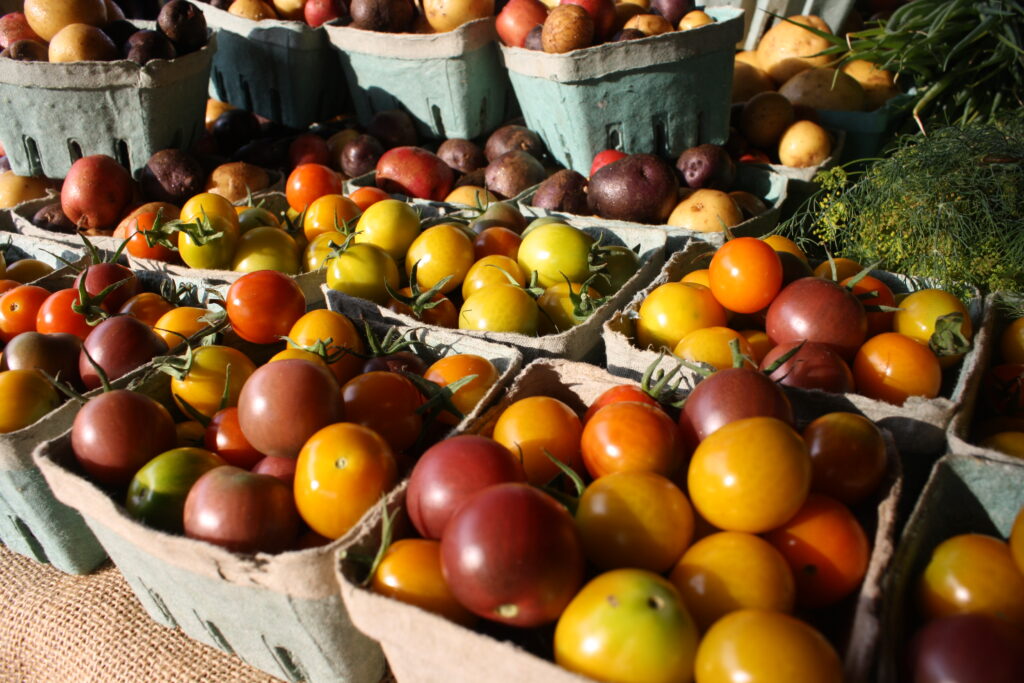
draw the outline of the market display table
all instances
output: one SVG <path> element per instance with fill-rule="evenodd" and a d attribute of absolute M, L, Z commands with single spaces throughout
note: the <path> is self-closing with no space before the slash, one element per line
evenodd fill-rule
<path fill-rule="evenodd" d="M 245 665 L 239 659 L 187 638 L 179 631 L 160 626 L 147 615 L 116 568 L 109 563 L 89 576 L 71 576 L 13 553 L 0 544 L 0 681 L 39 682 L 71 681 L 134 682 L 205 681 L 243 683 L 272 683 L 279 680 Z"/>

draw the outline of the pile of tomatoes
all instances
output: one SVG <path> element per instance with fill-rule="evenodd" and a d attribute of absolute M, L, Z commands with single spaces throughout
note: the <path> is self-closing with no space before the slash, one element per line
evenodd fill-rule
<path fill-rule="evenodd" d="M 525 629 L 554 625 L 553 658 L 562 667 L 604 681 L 699 681 L 774 680 L 827 682 L 842 680 L 840 660 L 829 641 L 806 621 L 826 615 L 857 591 L 868 569 L 870 550 L 867 532 L 849 506 L 868 507 L 887 474 L 887 453 L 883 435 L 873 423 L 854 413 L 824 414 L 799 433 L 783 391 L 760 372 L 746 368 L 721 370 L 702 381 L 674 420 L 667 408 L 641 389 L 604 376 L 601 395 L 580 396 L 573 373 L 589 366 L 566 364 L 558 371 L 565 385 L 548 389 L 585 410 L 541 392 L 508 400 L 482 433 L 453 436 L 428 449 L 413 468 L 406 494 L 406 509 L 419 536 L 391 543 L 367 580 L 372 590 L 432 611 L 465 626 L 499 624 Z M 552 371 L 528 365 L 520 382 L 534 371 Z"/>
<path fill-rule="evenodd" d="M 731 367 L 738 362 L 770 371 L 771 377 L 783 385 L 840 393 L 853 392 L 901 406 L 911 396 L 934 398 L 942 392 L 943 370 L 954 366 L 969 348 L 974 328 L 966 305 L 953 294 L 937 289 L 922 289 L 898 298 L 882 279 L 869 275 L 860 265 L 846 259 L 832 259 L 811 270 L 805 255 L 792 241 L 778 235 L 762 239 L 740 238 L 728 241 L 714 253 L 707 268 L 690 271 L 678 281 L 671 281 L 654 288 L 639 305 L 635 325 L 635 342 L 642 348 L 663 349 L 688 362 L 702 363 L 713 368 Z M 737 360 L 733 347 L 738 347 L 742 359 Z"/>
<path fill-rule="evenodd" d="M 88 477 L 125 502 L 128 512 L 149 526 L 213 543 L 238 552 L 274 552 L 324 543 L 342 536 L 397 482 L 419 452 L 469 413 L 500 377 L 496 364 L 479 355 L 450 353 L 441 357 L 430 347 L 395 332 L 362 335 L 353 322 L 340 313 L 319 309 L 307 311 L 301 291 L 291 278 L 274 271 L 261 271 L 240 277 L 227 292 L 225 306 L 232 333 L 245 344 L 210 343 L 186 348 L 184 355 L 159 359 L 143 391 L 109 390 L 90 398 L 77 414 L 71 431 L 71 447 L 78 464 Z M 169 397 L 158 400 L 168 380 L 158 381 L 161 368 L 169 376 Z"/>
<path fill-rule="evenodd" d="M 618 291 L 639 269 L 639 256 L 626 246 L 599 243 L 592 235 L 552 218 L 541 218 L 530 223 L 508 202 L 488 202 L 481 194 L 474 199 L 480 208 L 470 220 L 454 214 L 423 222 L 416 207 L 396 199 L 379 198 L 380 189 L 360 187 L 349 198 L 332 191 L 330 169 L 312 164 L 298 166 L 288 179 L 288 201 L 293 211 L 302 211 L 303 232 L 308 242 L 303 264 L 307 270 L 325 269 L 327 284 L 334 290 L 365 299 L 428 324 L 450 328 L 535 335 L 563 332 L 583 322 L 603 302 L 603 298 Z M 378 198 L 361 211 L 355 200 L 372 200 Z"/>
<path fill-rule="evenodd" d="M 909 664 L 914 680 L 923 683 L 954 681 L 962 683 L 1009 683 L 1024 680 L 1024 509 L 1020 510 L 1007 541 L 994 536 L 974 533 L 957 535 L 947 539 L 935 547 L 923 572 L 916 580 L 917 602 L 924 625 L 916 633 L 909 651 Z"/>

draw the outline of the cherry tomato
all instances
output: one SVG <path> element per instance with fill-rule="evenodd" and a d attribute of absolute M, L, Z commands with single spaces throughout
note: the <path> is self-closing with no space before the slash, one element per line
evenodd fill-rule
<path fill-rule="evenodd" d="M 455 391 L 451 398 L 452 403 L 465 417 L 473 412 L 490 389 L 496 384 L 500 377 L 499 371 L 489 359 L 473 354 L 455 354 L 440 359 L 426 369 L 424 378 L 440 386 L 445 387 L 465 377 L 476 374 L 476 377 Z M 456 424 L 460 418 L 446 411 L 437 416 L 439 420 L 447 424 Z"/>
<path fill-rule="evenodd" d="M 227 380 L 227 368 L 230 367 L 230 380 L 227 399 L 225 407 L 235 406 L 244 384 L 256 368 L 254 363 L 239 350 L 224 346 L 201 346 L 193 351 L 193 362 L 188 372 L 183 379 L 171 378 L 171 394 L 181 407 L 181 401 L 185 401 L 200 413 L 211 418 L 222 408 L 221 402 Z"/>
<path fill-rule="evenodd" d="M 572 282 L 583 283 L 590 275 L 590 267 L 589 256 L 594 240 L 582 230 L 560 223 L 550 223 L 536 227 L 524 236 L 518 251 L 518 262 L 523 272 L 527 274 L 538 271 L 538 286 L 546 288 L 558 283 L 563 283 L 567 277 Z"/>
<path fill-rule="evenodd" d="M 871 276 L 865 276 L 851 288 L 852 293 L 857 296 L 865 307 L 878 306 L 895 307 L 895 297 L 890 288 L 883 281 Z M 887 332 L 893 331 L 894 311 L 872 311 L 866 313 L 868 325 L 867 333 L 868 337 Z M 852 278 L 846 278 L 839 283 L 847 288 Z"/>
<path fill-rule="evenodd" d="M 650 395 L 637 386 L 631 385 L 619 385 L 605 391 L 590 405 L 585 414 L 583 420 L 584 425 L 604 406 L 620 402 L 637 402 L 660 408 L 660 404 Z"/>
<path fill-rule="evenodd" d="M 32 424 L 60 405 L 60 398 L 52 385 L 37 372 L 33 370 L 7 370 L 0 373 L 0 433 L 4 434 L 17 431 Z"/>
<path fill-rule="evenodd" d="M 756 609 L 744 609 L 727 614 L 712 625 L 698 646 L 695 667 L 695 683 L 766 683 L 776 681 L 790 683 L 842 683 L 843 675 L 841 663 L 834 649 L 820 633 L 808 624 L 786 614 Z"/>
<path fill-rule="evenodd" d="M 123 238 L 128 240 L 126 251 L 135 258 L 156 260 L 166 262 L 172 262 L 178 260 L 178 253 L 174 250 L 160 244 L 155 244 L 150 248 L 144 233 L 150 231 L 156 226 L 157 212 L 145 212 L 137 215 L 127 224 Z M 169 220 L 169 216 L 161 214 L 162 220 Z"/>
<path fill-rule="evenodd" d="M 813 276 L 840 282 L 854 276 L 863 271 L 864 267 L 857 262 L 847 258 L 840 257 L 824 261 L 813 269 Z M 835 276 L 833 276 L 833 264 L 835 269 Z"/>
<path fill-rule="evenodd" d="M 792 570 L 796 581 L 797 601 L 803 607 L 818 608 L 833 605 L 857 589 L 862 581 L 867 570 L 870 553 L 869 542 L 863 529 L 848 508 L 838 501 L 823 495 L 811 493 L 795 516 L 783 525 L 767 534 L 766 538 L 785 558 Z"/>
<path fill-rule="evenodd" d="M 255 449 L 244 436 L 239 425 L 238 409 L 235 405 L 218 411 L 213 417 L 205 429 L 202 438 L 204 447 L 220 456 L 226 463 L 244 469 L 250 470 L 263 459 L 264 455 Z"/>
<path fill-rule="evenodd" d="M 538 333 L 540 313 L 537 303 L 531 296 L 520 287 L 506 284 L 494 284 L 479 290 L 465 299 L 459 314 L 459 329 L 495 332 L 510 332 L 533 336 Z"/>
<path fill-rule="evenodd" d="M 208 192 L 204 192 L 189 199 L 182 207 L 179 218 L 183 222 L 192 222 L 200 220 L 205 216 L 209 218 L 218 217 L 226 221 L 237 229 L 239 225 L 238 214 L 231 202 L 223 196 Z"/>
<path fill-rule="evenodd" d="M 84 315 L 73 310 L 73 306 L 79 303 L 78 290 L 73 288 L 56 291 L 46 298 L 38 310 L 35 323 L 35 330 L 43 334 L 58 333 L 65 333 L 72 334 L 83 340 L 91 333 L 93 328 L 87 323 Z"/>
<path fill-rule="evenodd" d="M 496 226 L 482 230 L 473 241 L 474 255 L 474 261 L 478 261 L 486 256 L 501 255 L 517 261 L 519 247 L 523 238 L 517 233 L 505 227 Z"/>
<path fill-rule="evenodd" d="M 8 342 L 22 332 L 35 331 L 39 310 L 51 294 L 48 290 L 38 286 L 30 285 L 22 285 L 9 290 L 0 297 L 0 341 Z"/>
<path fill-rule="evenodd" d="M 936 329 L 937 318 L 957 312 L 963 318 L 959 329 L 968 342 L 973 336 L 973 326 L 968 309 L 961 300 L 954 295 L 940 289 L 926 289 L 912 293 L 901 300 L 893 319 L 893 330 L 927 345 Z M 962 358 L 962 354 L 939 357 L 942 367 L 950 367 Z"/>
<path fill-rule="evenodd" d="M 303 231 L 307 240 L 312 241 L 321 234 L 332 234 L 337 235 L 348 227 L 354 229 L 356 220 L 361 213 L 359 206 L 349 198 L 339 194 L 329 194 L 320 197 L 311 202 L 306 210 L 303 222 Z"/>
<path fill-rule="evenodd" d="M 173 349 L 187 339 L 204 329 L 208 329 L 210 324 L 199 320 L 209 314 L 209 310 L 197 307 L 178 307 L 165 312 L 153 325 L 154 330 L 167 344 L 169 349 Z"/>
<path fill-rule="evenodd" d="M 437 293 L 430 299 L 434 306 L 423 309 L 418 316 L 412 307 L 393 298 L 387 304 L 388 309 L 416 319 L 427 325 L 432 325 L 452 329 L 458 328 L 458 312 L 453 302 L 443 294 Z M 399 296 L 412 297 L 412 287 L 404 287 L 396 291 Z"/>
<path fill-rule="evenodd" d="M 386 304 L 390 299 L 385 282 L 393 289 L 398 289 L 400 282 L 400 274 L 395 260 L 381 248 L 373 244 L 352 244 L 336 257 L 328 261 L 326 279 L 328 286 L 332 289 L 382 305 Z"/>
<path fill-rule="evenodd" d="M 782 287 L 782 265 L 778 255 L 770 245 L 756 238 L 737 238 L 727 242 L 716 251 L 709 267 L 709 277 L 712 292 L 719 303 L 729 310 L 740 313 L 754 313 L 768 306 Z"/>
<path fill-rule="evenodd" d="M 340 234 L 325 233 L 317 236 L 309 241 L 302 254 L 302 266 L 306 272 L 314 272 L 325 267 L 335 250 L 343 244 L 344 240 Z"/>
<path fill-rule="evenodd" d="M 630 567 L 664 573 L 677 562 L 692 539 L 694 524 L 693 511 L 683 492 L 667 478 L 652 472 L 634 471 L 614 473 L 598 478 L 587 487 L 579 501 L 575 519 L 586 557 L 593 564 L 603 570 Z"/>
<path fill-rule="evenodd" d="M 132 316 L 152 327 L 167 313 L 175 307 L 159 294 L 152 292 L 142 292 L 128 299 L 118 310 L 118 314 Z"/>
<path fill-rule="evenodd" d="M 23 284 L 32 282 L 52 273 L 55 269 L 50 265 L 36 259 L 25 258 L 27 259 L 21 259 L 8 266 L 5 273 L 6 278 L 17 282 Z"/>
<path fill-rule="evenodd" d="M 124 507 L 128 513 L 148 526 L 171 533 L 182 534 L 185 501 L 190 489 L 202 475 L 214 468 L 225 465 L 225 461 L 212 452 L 200 448 L 186 447 L 165 451 L 143 465 L 134 475 L 129 485 Z"/>
<path fill-rule="evenodd" d="M 1024 364 L 1024 318 L 1019 318 L 1008 325 L 1000 337 L 1000 355 L 1003 364 Z"/>
<path fill-rule="evenodd" d="M 415 444 L 423 428 L 423 418 L 417 411 L 424 402 L 424 397 L 410 380 L 400 374 L 384 371 L 375 371 L 359 375 L 348 381 L 342 388 L 345 420 L 373 429 L 384 438 L 395 452 L 399 453 L 407 450 Z"/>
<path fill-rule="evenodd" d="M 710 283 L 709 270 L 706 268 L 691 271 L 682 277 L 679 282 L 699 284 L 709 288 L 710 290 Z"/>
<path fill-rule="evenodd" d="M 643 403 L 620 402 L 608 405 L 595 413 L 587 423 L 582 433 L 581 446 L 582 458 L 588 472 L 596 479 L 615 472 L 644 471 L 654 472 L 670 478 L 678 474 L 683 466 L 686 453 L 682 440 L 674 421 L 662 409 Z"/>
<path fill-rule="evenodd" d="M 555 334 L 566 331 L 586 321 L 586 317 L 576 317 L 576 306 L 572 300 L 573 295 L 580 296 L 583 289 L 583 284 L 562 282 L 549 286 L 537 300 L 538 306 L 542 313 L 540 320 L 540 334 Z M 596 300 L 601 297 L 600 293 L 592 287 L 587 287 L 587 294 L 591 300 Z"/>
<path fill-rule="evenodd" d="M 626 683 L 675 683 L 691 680 L 699 636 L 695 625 L 675 588 L 660 575 L 637 569 L 620 569 L 599 575 L 584 586 L 564 611 L 557 624 L 554 638 L 555 660 L 560 666 L 593 679 Z"/>
<path fill-rule="evenodd" d="M 276 271 L 264 270 L 244 275 L 234 282 L 228 290 L 226 308 L 228 318 L 235 332 L 245 340 L 258 344 L 270 344 L 287 334 L 294 324 L 305 313 L 306 301 L 301 289 L 293 279 Z"/>
<path fill-rule="evenodd" d="M 877 489 L 885 475 L 887 460 L 885 441 L 881 431 L 873 422 L 858 414 L 846 412 L 833 412 L 817 418 L 804 429 L 803 438 L 807 444 L 812 464 L 812 490 L 832 497 L 851 506 L 865 499 Z"/>
<path fill-rule="evenodd" d="M 1023 574 L 1024 572 L 1024 505 L 1018 514 L 1013 525 L 1009 541 L 1011 552 L 1015 562 Z"/>
<path fill-rule="evenodd" d="M 911 396 L 930 398 L 938 396 L 941 389 L 942 371 L 938 360 L 927 346 L 902 334 L 893 332 L 877 335 L 867 340 L 857 353 L 851 368 L 858 393 L 900 406 Z"/>
<path fill-rule="evenodd" d="M 476 620 L 474 615 L 458 603 L 444 579 L 441 567 L 440 542 L 435 540 L 415 539 L 402 539 L 393 543 L 386 551 L 372 578 L 370 589 L 377 593 L 440 615 L 454 622 L 471 627 Z"/>
<path fill-rule="evenodd" d="M 371 206 L 376 203 L 390 198 L 387 192 L 372 186 L 358 188 L 350 193 L 349 197 L 363 212 Z"/>
<path fill-rule="evenodd" d="M 101 305 L 104 310 L 113 313 L 117 312 L 122 304 L 136 294 L 142 291 L 141 284 L 135 274 L 127 267 L 114 263 L 99 263 L 89 266 L 76 276 L 73 287 L 77 289 L 84 280 L 85 290 L 90 296 L 97 297 L 106 289 L 111 288 L 103 300 Z"/>
<path fill-rule="evenodd" d="M 568 405 L 554 398 L 543 396 L 531 396 L 514 402 L 503 411 L 494 426 L 493 438 L 522 460 L 529 484 L 544 485 L 560 474 L 559 468 L 547 458 L 546 452 L 578 472 L 583 473 L 583 464 L 580 452 L 581 423 L 577 415 Z"/>
<path fill-rule="evenodd" d="M 295 500 L 301 517 L 314 531 L 330 539 L 337 539 L 349 531 L 397 482 L 397 467 L 394 455 L 388 443 L 372 429 L 348 422 L 341 422 L 324 427 L 309 438 L 299 453 L 294 483 Z"/>
<path fill-rule="evenodd" d="M 782 235 L 775 234 L 766 237 L 762 240 L 777 252 L 788 253 L 796 257 L 804 263 L 808 263 L 807 256 L 794 241 Z"/>
<path fill-rule="evenodd" d="M 734 361 L 730 345 L 731 340 L 735 340 L 739 347 L 739 352 L 749 359 L 742 362 L 743 366 L 754 367 L 752 360 L 754 353 L 752 348 L 743 335 L 736 331 L 726 327 L 715 326 L 693 330 L 680 340 L 673 350 L 673 354 L 687 361 L 705 363 L 718 370 L 734 367 Z"/>
<path fill-rule="evenodd" d="M 526 286 L 526 278 L 517 262 L 508 256 L 496 255 L 489 255 L 475 262 L 466 275 L 462 285 L 462 295 L 464 299 L 487 286 L 494 284 L 511 284 L 506 273 L 511 276 L 519 286 Z"/>
<path fill-rule="evenodd" d="M 201 244 L 186 232 L 178 232 L 177 245 L 181 258 L 185 264 L 192 268 L 199 269 L 226 269 L 230 268 L 233 256 L 239 240 L 239 227 L 220 215 L 209 215 L 208 220 L 211 227 L 218 235 Z"/>
<path fill-rule="evenodd" d="M 775 345 L 764 330 L 750 329 L 740 330 L 740 332 L 749 344 L 752 353 L 752 357 L 756 364 L 759 366 L 767 354 Z"/>
<path fill-rule="evenodd" d="M 280 220 L 271 212 L 265 208 L 252 206 L 247 207 L 243 206 L 237 206 L 236 210 L 239 220 L 239 226 L 242 233 L 258 227 L 281 227 Z"/>
<path fill-rule="evenodd" d="M 175 424 L 176 446 L 182 448 L 190 448 L 195 447 L 200 448 L 204 446 L 205 427 L 196 420 L 188 420 L 188 421 Z"/>
<path fill-rule="evenodd" d="M 784 558 L 770 543 L 755 535 L 739 532 L 717 532 L 700 539 L 689 548 L 672 570 L 670 580 L 680 592 L 685 604 L 701 631 L 705 631 L 717 620 L 729 613 L 749 608 L 789 613 L 793 610 L 796 590 L 792 571 Z"/>
<path fill-rule="evenodd" d="M 299 247 L 293 238 L 285 230 L 275 227 L 261 226 L 246 231 L 239 239 L 231 260 L 231 271 L 250 273 L 261 270 L 272 270 L 287 274 L 297 274 L 300 269 Z"/>
<path fill-rule="evenodd" d="M 306 360 L 327 369 L 328 367 L 323 357 L 309 350 L 288 347 L 282 350 L 273 355 L 267 362 L 274 362 L 284 360 L 293 359 Z"/>
<path fill-rule="evenodd" d="M 354 325 L 347 317 L 340 313 L 323 309 L 316 309 L 306 313 L 296 321 L 288 332 L 288 338 L 300 346 L 314 346 L 317 342 L 331 340 L 327 347 L 328 353 L 340 353 L 340 357 L 328 365 L 341 387 L 361 371 L 363 360 L 358 355 L 365 353 L 365 345 Z"/>
<path fill-rule="evenodd" d="M 751 417 L 729 423 L 704 438 L 693 454 L 688 472 L 688 488 L 692 502 L 701 515 L 716 527 L 725 530 L 759 533 L 771 530 L 785 523 L 797 513 L 807 496 L 811 479 L 811 463 L 806 446 L 800 436 L 786 423 L 772 417 Z"/>
<path fill-rule="evenodd" d="M 402 262 L 408 250 L 420 233 L 420 217 L 410 205 L 396 199 L 387 199 L 376 203 L 364 211 L 356 226 L 355 244 L 372 244 L 382 249 L 397 262 Z"/>
<path fill-rule="evenodd" d="M 432 288 L 444 278 L 451 276 L 439 291 L 446 294 L 456 290 L 460 287 L 474 262 L 472 242 L 462 229 L 452 224 L 441 224 L 429 228 L 418 235 L 409 247 L 405 257 L 405 272 L 411 279 L 413 267 L 417 268 L 417 282 L 424 291 Z"/>
<path fill-rule="evenodd" d="M 984 614 L 1004 620 L 1019 627 L 1024 626 L 1024 577 L 1014 560 L 1008 544 L 997 538 L 978 534 L 963 534 L 947 539 L 935 548 L 919 583 L 920 604 L 926 618 L 936 618 L 959 614 Z"/>
<path fill-rule="evenodd" d="M 695 329 L 726 325 L 726 313 L 709 288 L 693 283 L 674 283 L 670 282 L 659 286 L 648 295 L 641 304 L 636 322 L 637 343 L 641 348 L 674 349 L 684 336 Z"/>
<path fill-rule="evenodd" d="M 342 194 L 343 184 L 338 174 L 326 166 L 314 163 L 305 163 L 297 166 L 293 169 L 286 181 L 286 198 L 291 208 L 297 212 L 303 211 L 315 200 L 326 195 L 337 194 Z"/>

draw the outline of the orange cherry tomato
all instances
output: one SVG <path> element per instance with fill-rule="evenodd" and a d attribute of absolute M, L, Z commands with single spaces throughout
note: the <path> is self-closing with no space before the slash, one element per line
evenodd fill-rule
<path fill-rule="evenodd" d="M 361 372 L 364 361 L 359 355 L 365 353 L 365 345 L 354 325 L 347 317 L 340 313 L 323 309 L 316 309 L 306 313 L 296 321 L 288 332 L 288 338 L 301 347 L 312 346 L 318 342 L 330 340 L 328 347 L 328 353 L 342 351 L 340 357 L 328 366 L 341 386 Z"/>
<path fill-rule="evenodd" d="M 793 611 L 795 600 L 795 585 L 792 572 L 784 557 L 769 543 L 756 535 L 739 532 L 717 532 L 709 535 L 694 543 L 683 555 L 670 574 L 670 580 L 679 590 L 688 609 L 702 631 L 706 631 L 714 622 L 728 613 L 747 608 L 754 608 L 788 613 Z"/>
<path fill-rule="evenodd" d="M 35 330 L 39 310 L 52 293 L 42 287 L 31 285 L 20 285 L 9 290 L 0 297 L 0 341 L 7 342 L 20 333 Z"/>
<path fill-rule="evenodd" d="M 846 412 L 833 412 L 815 419 L 803 430 L 803 437 L 808 447 L 812 465 L 812 490 L 835 498 L 848 505 L 856 504 L 875 492 L 885 476 L 887 461 L 886 446 L 882 432 L 874 423 L 859 414 Z"/>
<path fill-rule="evenodd" d="M 364 211 L 375 203 L 390 198 L 386 192 L 376 187 L 369 186 L 357 189 L 349 194 L 349 198 L 363 211 Z"/>
<path fill-rule="evenodd" d="M 355 221 L 361 213 L 361 209 L 349 198 L 339 194 L 327 194 L 316 199 L 310 203 L 306 210 L 303 222 L 303 231 L 307 240 L 312 241 L 319 235 L 333 233 L 338 230 L 343 230 L 347 226 L 354 227 Z"/>
<path fill-rule="evenodd" d="M 424 371 L 424 378 L 440 386 L 445 387 L 465 377 L 476 374 L 476 377 L 455 391 L 451 398 L 452 404 L 465 416 L 473 412 L 483 399 L 487 392 L 496 384 L 500 377 L 499 371 L 489 359 L 473 354 L 456 354 L 439 359 Z M 461 419 L 446 410 L 437 417 L 441 422 L 454 425 Z"/>
<path fill-rule="evenodd" d="M 271 270 L 260 270 L 243 275 L 230 286 L 227 293 L 227 315 L 235 332 L 246 341 L 258 344 L 269 344 L 277 342 L 281 336 L 286 335 L 295 323 L 303 316 L 306 306 L 305 296 L 296 282 L 285 274 Z"/>
<path fill-rule="evenodd" d="M 575 520 L 587 559 L 601 570 L 632 567 L 660 573 L 668 570 L 677 562 L 692 539 L 694 524 L 693 511 L 684 493 L 667 478 L 652 472 L 634 471 L 614 473 L 598 478 L 588 486 L 579 500 Z"/>
<path fill-rule="evenodd" d="M 997 538 L 979 534 L 963 534 L 948 539 L 936 547 L 919 583 L 919 595 L 922 609 L 926 618 L 934 619 L 957 614 L 979 613 L 998 618 L 1024 628 L 1024 576 L 1015 562 L 1008 544 Z"/>
<path fill-rule="evenodd" d="M 682 439 L 675 422 L 661 409 L 644 403 L 619 402 L 608 405 L 596 412 L 587 423 L 583 430 L 581 442 L 582 457 L 588 472 L 596 479 L 615 472 L 636 471 L 650 471 L 672 478 L 681 470 L 686 455 Z"/>
<path fill-rule="evenodd" d="M 162 296 L 153 292 L 142 292 L 132 297 L 125 302 L 118 311 L 119 314 L 133 316 L 150 326 L 154 326 L 166 314 L 175 307 Z"/>
<path fill-rule="evenodd" d="M 747 340 L 741 333 L 726 327 L 715 326 L 692 331 L 682 338 L 673 350 L 673 354 L 686 361 L 706 363 L 716 370 L 726 369 L 734 367 L 734 363 L 730 343 L 733 339 L 738 343 L 740 353 L 748 358 L 742 365 L 753 368 L 753 350 Z"/>
<path fill-rule="evenodd" d="M 1009 543 L 1014 560 L 1021 572 L 1024 573 L 1024 505 L 1018 514 L 1012 528 Z"/>
<path fill-rule="evenodd" d="M 178 251 L 159 244 L 150 247 L 144 233 L 150 231 L 156 226 L 157 212 L 145 212 L 136 215 L 125 227 L 123 238 L 128 240 L 126 248 L 129 254 L 137 258 L 171 262 L 178 259 Z M 161 216 L 164 221 L 172 219 L 164 212 Z"/>
<path fill-rule="evenodd" d="M 740 332 L 749 344 L 752 353 L 752 357 L 758 367 L 767 354 L 775 345 L 765 331 L 753 329 L 740 330 Z"/>
<path fill-rule="evenodd" d="M 857 352 L 852 368 L 856 389 L 860 394 L 901 406 L 910 396 L 933 398 L 940 394 L 942 378 L 942 370 L 938 360 L 928 347 L 902 334 L 891 332 L 877 335 L 867 340 Z"/>
<path fill-rule="evenodd" d="M 327 166 L 314 163 L 306 163 L 296 166 L 289 176 L 286 182 L 286 198 L 291 208 L 298 212 L 302 211 L 318 198 L 331 194 L 341 194 L 343 189 L 342 181 L 338 174 Z"/>
<path fill-rule="evenodd" d="M 864 269 L 862 265 L 851 259 L 839 257 L 824 261 L 813 269 L 813 276 L 841 282 L 858 274 Z M 833 263 L 835 268 L 835 276 L 833 276 Z"/>
<path fill-rule="evenodd" d="M 580 441 L 582 426 L 578 416 L 568 405 L 554 398 L 543 396 L 531 396 L 512 403 L 499 417 L 494 427 L 493 438 L 507 448 L 522 461 L 528 482 L 535 485 L 544 485 L 560 474 L 560 469 L 545 456 L 545 451 L 579 473 L 583 472 L 583 464 L 580 452 Z"/>
<path fill-rule="evenodd" d="M 473 625 L 478 619 L 457 601 L 448 586 L 442 573 L 440 555 L 440 542 L 435 540 L 417 539 L 401 539 L 388 547 L 369 585 L 374 592 L 437 614 L 457 623 L 467 626 Z"/>
<path fill-rule="evenodd" d="M 497 226 L 495 227 L 487 228 L 480 232 L 473 241 L 474 253 L 474 260 L 478 261 L 486 256 L 495 255 L 505 256 L 517 261 L 519 246 L 523 238 L 517 233 L 505 227 Z"/>
<path fill-rule="evenodd" d="M 880 306 L 895 307 L 895 297 L 890 288 L 882 281 L 869 275 L 863 277 L 857 284 L 852 287 L 852 293 L 859 298 L 864 306 Z M 873 311 L 867 313 L 868 329 L 868 337 L 893 330 L 893 321 L 894 311 Z M 840 284 L 847 287 L 852 278 L 845 278 Z"/>
<path fill-rule="evenodd" d="M 89 326 L 84 315 L 73 310 L 73 306 L 79 303 L 78 289 L 69 288 L 52 293 L 42 304 L 36 314 L 35 331 L 45 334 L 56 333 L 65 333 L 72 334 L 83 340 L 91 333 L 93 327 Z"/>
<path fill-rule="evenodd" d="M 815 608 L 833 605 L 857 589 L 866 574 L 870 555 L 870 546 L 863 528 L 846 506 L 830 497 L 812 493 L 795 516 L 783 525 L 767 534 L 766 539 L 784 556 L 795 576 L 797 601 L 801 606 Z"/>
<path fill-rule="evenodd" d="M 169 349 L 173 349 L 190 337 L 205 329 L 209 328 L 210 324 L 199 320 L 211 312 L 207 309 L 196 307 L 176 307 L 164 313 L 153 325 L 154 330 L 167 344 Z"/>
<path fill-rule="evenodd" d="M 611 388 L 602 393 L 590 406 L 585 413 L 583 420 L 584 425 L 602 408 L 613 403 L 624 402 L 638 402 L 661 408 L 657 401 L 638 386 L 632 385 L 619 385 Z"/>
<path fill-rule="evenodd" d="M 777 252 L 782 252 L 791 254 L 806 264 L 808 263 L 807 256 L 794 241 L 784 236 L 776 234 L 763 238 L 763 241 L 770 246 Z"/>
<path fill-rule="evenodd" d="M 359 375 L 348 381 L 341 389 L 346 420 L 372 429 L 382 436 L 396 453 L 400 453 L 412 447 L 419 437 L 423 427 L 423 418 L 417 411 L 424 402 L 424 397 L 410 380 L 397 373 L 386 371 L 374 371 Z"/>
<path fill-rule="evenodd" d="M 295 501 L 301 517 L 317 533 L 327 538 L 336 539 L 348 532 L 397 482 L 397 467 L 394 455 L 388 443 L 373 430 L 358 424 L 343 422 L 324 427 L 309 438 L 298 455 L 294 484 Z"/>
<path fill-rule="evenodd" d="M 774 249 L 763 241 L 755 238 L 737 238 L 727 242 L 716 251 L 709 267 L 709 277 L 711 290 L 718 302 L 727 309 L 739 313 L 756 313 L 769 305 L 781 288 L 783 271 L 781 261 Z"/>
<path fill-rule="evenodd" d="M 289 347 L 278 352 L 271 357 L 267 362 L 273 362 L 291 359 L 297 359 L 309 361 L 321 366 L 325 369 L 328 369 L 327 364 L 320 355 L 304 349 L 293 348 Z"/>

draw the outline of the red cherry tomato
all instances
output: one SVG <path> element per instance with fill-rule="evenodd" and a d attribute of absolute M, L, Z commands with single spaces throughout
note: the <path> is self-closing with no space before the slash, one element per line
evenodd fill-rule
<path fill-rule="evenodd" d="M 661 408 L 657 401 L 639 387 L 632 385 L 621 385 L 609 389 L 602 393 L 590 406 L 584 416 L 583 420 L 584 426 L 603 406 L 621 402 L 633 402 L 642 403 Z"/>
<path fill-rule="evenodd" d="M 279 341 L 305 313 L 306 301 L 301 289 L 293 279 L 277 271 L 263 270 L 244 275 L 232 284 L 228 291 L 226 308 L 229 321 L 237 334 L 247 341 L 259 344 L 269 344 Z"/>
<path fill-rule="evenodd" d="M 73 310 L 73 306 L 79 303 L 78 293 L 76 289 L 69 288 L 55 292 L 44 301 L 37 312 L 35 327 L 36 331 L 44 334 L 57 333 L 65 333 L 72 334 L 83 340 L 92 332 L 93 327 L 89 326 L 84 315 Z"/>

